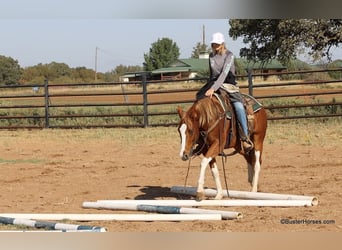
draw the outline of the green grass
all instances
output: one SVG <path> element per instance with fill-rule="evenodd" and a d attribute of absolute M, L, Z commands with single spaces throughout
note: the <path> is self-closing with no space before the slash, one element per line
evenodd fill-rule
<path fill-rule="evenodd" d="M 296 120 L 280 121 L 270 121 L 268 125 L 267 133 L 265 141 L 270 144 L 297 144 L 306 146 L 315 145 L 339 145 L 342 140 L 342 118 L 323 118 L 319 119 Z"/>

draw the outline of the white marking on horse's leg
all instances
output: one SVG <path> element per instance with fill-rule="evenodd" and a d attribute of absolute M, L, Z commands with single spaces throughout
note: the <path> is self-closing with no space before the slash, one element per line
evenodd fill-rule
<path fill-rule="evenodd" d="M 221 183 L 220 180 L 218 168 L 216 163 L 214 163 L 212 168 L 211 169 L 212 175 L 215 181 L 216 186 L 217 190 L 217 195 L 216 193 L 215 199 L 222 199 L 223 196 Z"/>
<path fill-rule="evenodd" d="M 256 192 L 258 191 L 258 187 L 259 175 L 261 167 L 260 162 L 260 151 L 255 151 L 255 160 L 254 171 L 254 175 L 252 185 L 252 192 Z"/>
<path fill-rule="evenodd" d="M 186 124 L 182 124 L 179 129 L 181 137 L 181 142 L 180 157 L 182 158 L 185 148 L 186 139 L 186 135 L 185 132 L 187 128 Z"/>
<path fill-rule="evenodd" d="M 201 162 L 200 167 L 200 173 L 198 181 L 197 192 L 198 194 L 202 195 L 204 191 L 204 187 L 205 173 L 206 167 L 207 167 L 209 163 L 212 159 L 211 157 L 208 158 L 204 157 Z M 200 198 L 199 196 L 198 198 Z"/>
<path fill-rule="evenodd" d="M 252 185 L 253 178 L 254 174 L 254 169 L 252 164 L 248 162 L 247 161 L 248 175 L 248 182 Z"/>

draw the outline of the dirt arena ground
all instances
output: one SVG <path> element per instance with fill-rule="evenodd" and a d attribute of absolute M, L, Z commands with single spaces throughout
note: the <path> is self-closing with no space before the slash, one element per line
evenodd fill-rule
<path fill-rule="evenodd" d="M 184 185 L 188 163 L 179 159 L 179 140 L 176 127 L 164 128 L 129 129 L 59 130 L 40 130 L 0 131 L 0 213 L 131 213 L 126 211 L 108 211 L 81 208 L 83 201 L 94 201 L 102 199 L 189 199 L 190 197 L 172 194 L 169 189 L 175 185 Z M 269 131 L 265 142 L 264 157 L 260 180 L 260 192 L 299 194 L 318 196 L 319 205 L 312 207 L 294 207 L 290 208 L 280 207 L 246 207 L 218 208 L 224 210 L 243 212 L 243 220 L 173 222 L 138 222 L 114 221 L 66 222 L 71 223 L 106 227 L 110 232 L 282 232 L 305 231 L 342 231 L 342 211 L 341 206 L 342 190 L 341 123 L 289 125 L 278 122 L 269 124 Z M 236 190 L 249 190 L 246 165 L 242 157 L 237 155 L 228 159 L 226 166 L 229 189 Z M 194 158 L 191 163 L 187 185 L 196 185 L 199 169 L 200 158 Z M 322 223 L 286 224 L 281 223 L 282 219 L 316 221 Z M 206 186 L 215 187 L 208 170 L 206 180 Z M 1 225 L 0 230 L 15 230 L 17 227 Z M 323 224 L 329 220 L 331 224 Z"/>

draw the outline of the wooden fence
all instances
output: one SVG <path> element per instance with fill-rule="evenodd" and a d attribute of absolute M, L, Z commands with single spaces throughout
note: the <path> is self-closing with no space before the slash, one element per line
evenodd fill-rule
<path fill-rule="evenodd" d="M 163 126 L 174 126 L 178 124 L 177 106 L 189 107 L 194 101 L 195 94 L 206 79 L 186 79 L 170 81 L 147 81 L 144 76 L 142 82 L 113 83 L 49 84 L 47 80 L 42 84 L 30 84 L 11 86 L 0 86 L 0 129 L 37 128 L 82 128 L 105 127 L 140 127 Z M 302 71 L 297 71 L 272 74 L 254 74 L 250 72 L 246 75 L 238 76 L 241 92 L 248 93 L 258 99 L 263 104 L 267 111 L 269 120 L 297 119 L 310 118 L 330 118 L 342 116 L 342 68 L 337 69 Z M 336 74 L 333 78 L 328 74 Z"/>

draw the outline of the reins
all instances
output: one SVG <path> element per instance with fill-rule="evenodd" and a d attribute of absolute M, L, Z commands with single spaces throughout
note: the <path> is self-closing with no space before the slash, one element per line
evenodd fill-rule
<path fill-rule="evenodd" d="M 225 162 L 227 161 L 227 157 L 224 153 L 223 150 L 225 149 L 221 149 L 221 138 L 222 128 L 220 128 L 219 131 L 219 155 L 221 154 L 222 167 L 223 169 L 225 184 L 227 193 L 227 197 L 229 197 L 229 191 L 228 186 L 226 173 L 225 168 Z M 226 119 L 224 122 L 223 130 L 225 129 L 226 125 Z M 223 112 L 223 117 L 225 117 L 225 115 Z M 225 157 L 225 161 L 224 162 L 223 157 Z M 215 107 L 217 108 L 216 105 Z M 222 113 L 221 114 L 222 116 Z"/>

